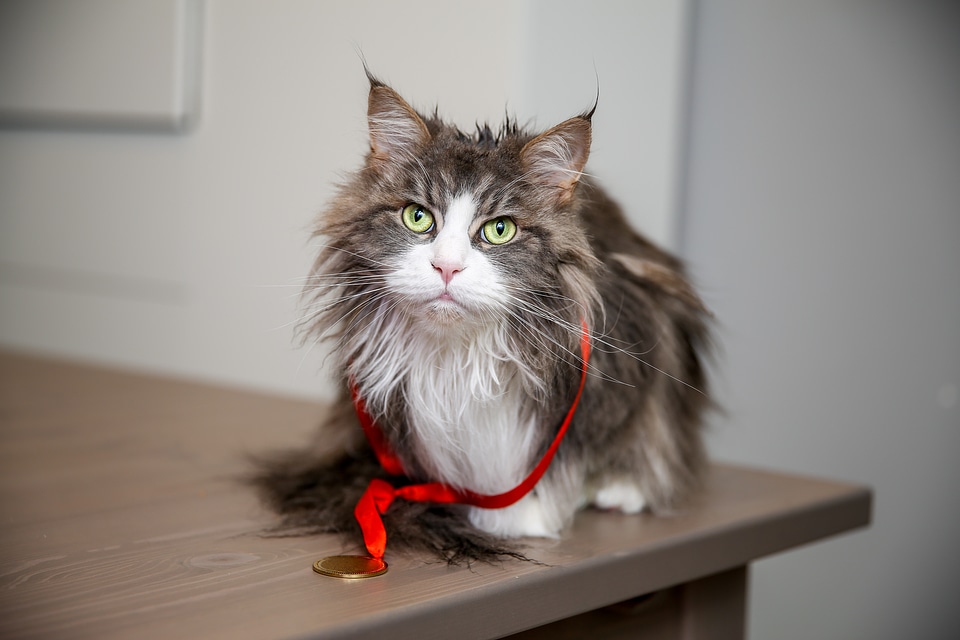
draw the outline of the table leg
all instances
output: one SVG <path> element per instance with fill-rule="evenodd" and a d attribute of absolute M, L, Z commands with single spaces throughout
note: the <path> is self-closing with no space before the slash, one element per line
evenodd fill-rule
<path fill-rule="evenodd" d="M 683 614 L 681 639 L 686 640 L 744 639 L 746 635 L 746 606 L 748 586 L 748 567 L 743 566 L 731 570 L 693 581 L 682 586 L 682 604 Z"/>

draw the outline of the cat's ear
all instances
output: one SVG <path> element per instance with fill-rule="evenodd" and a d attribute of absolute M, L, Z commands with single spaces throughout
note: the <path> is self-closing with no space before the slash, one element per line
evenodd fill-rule
<path fill-rule="evenodd" d="M 590 114 L 572 118 L 546 131 L 527 143 L 521 151 L 521 159 L 525 170 L 530 173 L 535 180 L 545 187 L 556 190 L 558 202 L 566 202 L 571 196 L 581 176 L 589 155 L 592 133 Z"/>
<path fill-rule="evenodd" d="M 431 139 L 426 125 L 414 109 L 393 90 L 369 75 L 371 85 L 368 102 L 368 122 L 372 161 L 379 163 L 395 161 L 412 156 Z"/>

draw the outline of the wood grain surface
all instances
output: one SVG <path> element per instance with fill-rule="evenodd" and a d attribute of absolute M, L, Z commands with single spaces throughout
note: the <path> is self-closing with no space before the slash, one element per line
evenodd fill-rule
<path fill-rule="evenodd" d="M 359 551 L 359 545 L 331 536 L 284 538 L 263 535 L 273 520 L 241 481 L 248 454 L 305 443 L 325 409 L 310 402 L 5 353 L 0 355 L 0 638 L 232 638 L 343 637 L 446 638 L 455 626 L 457 640 L 503 636 L 744 565 L 757 558 L 869 524 L 871 491 L 858 486 L 715 464 L 705 491 L 690 507 L 672 517 L 627 516 L 590 510 L 582 513 L 562 541 L 532 541 L 527 552 L 543 564 L 517 562 L 454 568 L 423 558 L 387 555 L 390 572 L 377 578 L 351 581 L 319 576 L 311 564 L 322 556 Z"/>

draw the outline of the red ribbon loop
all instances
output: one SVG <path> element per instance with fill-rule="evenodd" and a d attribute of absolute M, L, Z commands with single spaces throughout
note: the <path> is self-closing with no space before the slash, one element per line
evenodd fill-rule
<path fill-rule="evenodd" d="M 585 386 L 590 350 L 590 341 L 588 328 L 584 322 L 581 340 L 581 378 L 576 395 L 551 445 L 534 469 L 519 485 L 504 493 L 493 495 L 478 494 L 467 490 L 457 490 L 439 482 L 409 485 L 396 489 L 389 482 L 378 478 L 373 478 L 353 511 L 361 527 L 365 545 L 370 555 L 376 558 L 382 558 L 385 551 L 387 536 L 381 517 L 397 497 L 412 501 L 465 504 L 488 509 L 504 508 L 518 502 L 537 484 L 548 468 L 572 420 Z M 365 402 L 359 394 L 355 383 L 351 385 L 351 394 L 360 423 L 381 465 L 387 473 L 398 476 L 405 475 L 400 459 L 390 448 L 385 435 L 367 411 Z"/>
<path fill-rule="evenodd" d="M 381 514 L 385 513 L 394 500 L 396 493 L 394 487 L 384 480 L 375 478 L 370 481 L 367 488 L 355 507 L 354 514 L 361 527 L 365 545 L 370 555 L 376 558 L 383 558 L 387 539 L 386 531 L 381 518 Z"/>

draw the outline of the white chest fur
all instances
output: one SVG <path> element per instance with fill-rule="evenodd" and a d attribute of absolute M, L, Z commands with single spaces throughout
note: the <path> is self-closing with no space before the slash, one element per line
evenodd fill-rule
<path fill-rule="evenodd" d="M 475 344 L 443 347 L 419 355 L 422 361 L 408 369 L 406 383 L 407 406 L 410 423 L 410 437 L 415 440 L 419 463 L 436 479 L 455 486 L 487 494 L 503 492 L 518 484 L 529 472 L 537 442 L 535 420 L 522 410 L 524 400 L 523 392 L 510 363 L 494 357 L 489 351 Z"/>

